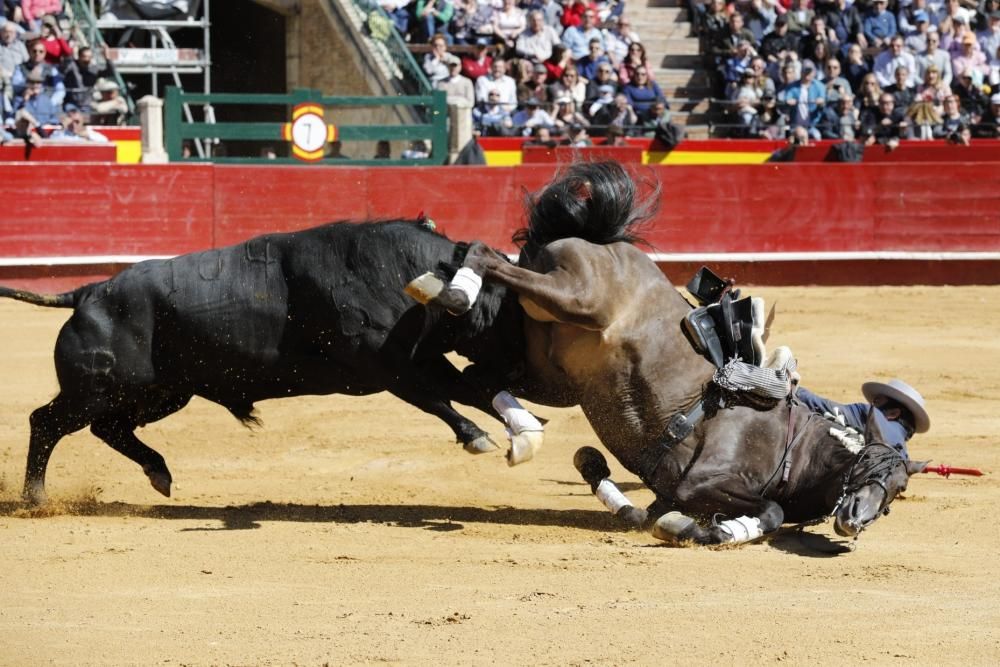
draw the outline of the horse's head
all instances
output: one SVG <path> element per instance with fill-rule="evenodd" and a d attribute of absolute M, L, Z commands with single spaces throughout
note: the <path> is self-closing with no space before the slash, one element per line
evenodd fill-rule
<path fill-rule="evenodd" d="M 845 475 L 842 495 L 834 509 L 834 528 L 839 536 L 856 537 L 881 516 L 889 513 L 889 506 L 898 494 L 906 489 L 909 476 L 926 466 L 926 462 L 906 462 L 896 450 L 885 443 L 885 439 L 874 417 L 875 408 L 871 408 L 865 430 L 865 445 L 860 451 Z"/>

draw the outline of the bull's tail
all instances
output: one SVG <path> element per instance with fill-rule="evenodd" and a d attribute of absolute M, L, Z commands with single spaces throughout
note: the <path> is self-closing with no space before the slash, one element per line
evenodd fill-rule
<path fill-rule="evenodd" d="M 40 306 L 60 308 L 72 308 L 75 304 L 75 291 L 52 295 L 35 293 L 24 290 L 15 289 L 3 286 L 0 286 L 0 297 L 10 298 Z"/>
<path fill-rule="evenodd" d="M 657 183 L 645 182 L 636 183 L 636 179 L 617 161 L 577 162 L 564 169 L 540 192 L 529 195 L 526 202 L 528 225 L 515 233 L 514 241 L 531 253 L 529 246 L 539 248 L 558 239 L 575 237 L 597 244 L 621 242 L 637 243 L 643 242 L 637 232 L 640 226 L 655 214 L 659 200 L 660 187 Z"/>

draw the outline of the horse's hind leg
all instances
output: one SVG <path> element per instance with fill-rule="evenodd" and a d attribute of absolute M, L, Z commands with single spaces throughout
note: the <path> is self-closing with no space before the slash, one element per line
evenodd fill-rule
<path fill-rule="evenodd" d="M 25 500 L 38 505 L 46 500 L 45 483 L 46 470 L 53 450 L 61 438 L 86 426 L 90 419 L 91 414 L 84 402 L 75 397 L 60 392 L 50 403 L 33 411 L 30 417 L 30 425 L 31 431 L 23 495 Z"/>

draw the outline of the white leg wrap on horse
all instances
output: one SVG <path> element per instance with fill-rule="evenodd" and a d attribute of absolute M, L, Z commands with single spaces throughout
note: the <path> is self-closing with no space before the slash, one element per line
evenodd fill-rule
<path fill-rule="evenodd" d="M 598 485 L 594 493 L 604 506 L 608 508 L 612 514 L 617 514 L 619 510 L 625 507 L 633 506 L 633 504 L 617 487 L 609 478 L 604 478 Z"/>
<path fill-rule="evenodd" d="M 757 539 L 763 535 L 760 525 L 760 518 L 752 517 L 742 516 L 735 519 L 719 522 L 719 527 L 731 537 L 730 542 L 739 544 Z"/>
<path fill-rule="evenodd" d="M 482 278 L 478 275 L 470 268 L 462 267 L 457 271 L 449 285 L 451 288 L 459 290 L 466 294 L 468 298 L 470 306 L 475 303 L 482 286 Z"/>
<path fill-rule="evenodd" d="M 511 443 L 511 448 L 507 454 L 507 460 L 510 467 L 525 462 L 533 458 L 542 445 L 544 430 L 540 422 L 511 395 L 507 391 L 502 391 L 495 396 L 492 402 L 493 406 L 507 425 L 507 435 Z"/>

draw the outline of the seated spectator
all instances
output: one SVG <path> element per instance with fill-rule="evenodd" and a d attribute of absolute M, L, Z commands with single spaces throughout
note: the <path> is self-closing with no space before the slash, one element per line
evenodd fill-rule
<path fill-rule="evenodd" d="M 895 76 L 895 81 L 890 85 L 882 89 L 886 92 L 893 95 L 895 108 L 906 110 L 912 105 L 916 97 L 916 88 L 910 84 L 910 74 L 904 66 L 899 66 L 896 71 Z"/>
<path fill-rule="evenodd" d="M 410 146 L 401 153 L 400 157 L 403 159 L 427 159 L 430 155 L 430 151 L 427 143 L 423 140 L 415 140 L 410 143 Z"/>
<path fill-rule="evenodd" d="M 9 84 L 17 67 L 29 60 L 29 55 L 16 24 L 12 21 L 7 21 L 0 29 L 0 76 L 2 80 L 5 94 L 10 102 L 12 94 L 9 88 Z"/>
<path fill-rule="evenodd" d="M 832 34 L 831 41 L 839 45 L 839 49 L 842 53 L 851 45 L 857 45 L 861 48 L 867 48 L 868 44 L 863 29 L 863 24 L 858 3 L 849 3 L 845 0 L 831 0 L 827 2 L 817 2 L 817 12 L 822 15 L 829 30 Z"/>
<path fill-rule="evenodd" d="M 582 126 L 574 126 L 570 128 L 565 144 L 566 145 L 572 147 L 588 147 L 593 145 L 593 142 L 588 134 L 587 129 Z"/>
<path fill-rule="evenodd" d="M 891 38 L 888 49 L 879 54 L 875 59 L 872 71 L 875 75 L 881 87 L 884 88 L 894 83 L 897 68 L 904 67 L 908 74 L 907 84 L 911 86 L 915 85 L 914 75 L 917 70 L 916 62 L 912 54 L 905 50 L 902 37 L 896 35 Z"/>
<path fill-rule="evenodd" d="M 824 18 L 819 15 L 815 15 L 810 22 L 809 28 L 800 41 L 799 46 L 799 55 L 802 60 L 813 59 L 816 49 L 817 44 L 822 43 L 827 46 L 830 51 L 835 50 L 836 46 L 830 47 L 828 43 L 829 39 Z M 824 60 L 829 53 L 829 51 L 821 56 Z M 822 60 L 820 60 L 817 68 L 817 74 L 819 74 L 818 67 L 821 66 Z M 813 60 L 815 66 L 818 62 Z"/>
<path fill-rule="evenodd" d="M 446 45 L 450 45 L 455 41 L 449 30 L 454 11 L 454 7 L 451 0 L 417 0 L 415 12 L 420 31 L 417 39 L 430 39 L 433 44 L 433 39 L 438 36 L 445 40 Z"/>
<path fill-rule="evenodd" d="M 952 86 L 952 92 L 957 98 L 962 109 L 974 121 L 984 113 L 989 105 L 988 99 L 980 86 L 975 84 L 970 72 L 966 71 L 955 77 Z"/>
<path fill-rule="evenodd" d="M 772 30 L 776 19 L 777 13 L 772 9 L 764 4 L 763 0 L 749 0 L 740 4 L 742 6 L 736 11 L 741 11 L 743 15 L 746 28 L 753 34 L 755 44 L 759 45 L 764 36 Z"/>
<path fill-rule="evenodd" d="M 962 127 L 968 127 L 973 121 L 972 117 L 960 107 L 959 100 L 953 95 L 948 97 L 944 100 L 943 111 L 941 118 L 941 123 L 935 131 L 935 138 L 942 138 L 947 139 L 952 135 L 960 131 Z"/>
<path fill-rule="evenodd" d="M 672 123 L 672 116 L 668 105 L 663 101 L 656 101 L 643 116 L 639 119 L 643 129 L 643 134 L 650 135 L 655 133 L 657 127 L 662 124 L 668 125 Z"/>
<path fill-rule="evenodd" d="M 409 5 L 412 0 L 379 0 L 380 7 L 384 10 L 391 20 L 394 26 L 400 35 L 405 37 L 409 33 L 410 23 Z"/>
<path fill-rule="evenodd" d="M 949 53 L 952 58 L 961 55 L 963 49 L 962 44 L 963 39 L 966 34 L 973 34 L 966 18 L 958 16 L 944 22 L 941 29 L 942 39 L 942 47 Z"/>
<path fill-rule="evenodd" d="M 1000 10 L 994 10 L 988 14 L 987 20 L 988 22 L 986 29 L 977 34 L 980 50 L 990 58 L 996 55 L 1000 47 Z"/>
<path fill-rule="evenodd" d="M 913 128 L 913 139 L 926 140 L 934 139 L 942 122 L 942 115 L 943 111 L 938 109 L 931 100 L 919 99 L 906 110 L 906 116 L 910 121 Z"/>
<path fill-rule="evenodd" d="M 91 118 L 95 125 L 119 125 L 124 124 L 128 109 L 127 101 L 119 95 L 119 85 L 111 79 L 100 79 L 95 85 L 95 96 L 91 105 Z"/>
<path fill-rule="evenodd" d="M 939 22 L 937 13 L 930 8 L 927 0 L 906 0 L 898 3 L 899 9 L 897 16 L 897 26 L 899 33 L 907 37 L 921 33 L 922 29 L 919 25 L 921 15 L 926 18 L 927 26 L 923 30 L 936 29 Z M 933 0 L 935 7 L 941 5 L 941 0 Z M 917 50 L 921 51 L 926 47 L 922 46 Z"/>
<path fill-rule="evenodd" d="M 945 0 L 939 12 L 939 16 L 942 23 L 949 19 L 954 23 L 963 22 L 967 27 L 970 26 L 975 16 L 975 11 L 965 8 L 959 0 Z"/>
<path fill-rule="evenodd" d="M 558 144 L 553 138 L 551 129 L 543 125 L 537 125 L 532 131 L 531 138 L 524 142 L 523 146 L 530 147 L 536 147 L 555 148 Z"/>
<path fill-rule="evenodd" d="M 972 127 L 972 133 L 974 137 L 983 138 L 1000 138 L 1000 93 L 994 93 L 990 99 L 990 107 Z"/>
<path fill-rule="evenodd" d="M 114 70 L 105 48 L 104 60 L 106 64 L 104 68 L 100 68 L 94 60 L 92 47 L 82 46 L 79 50 L 77 59 L 69 61 L 65 67 L 65 76 L 64 80 L 67 93 L 67 99 L 80 108 L 83 113 L 90 113 L 94 87 L 99 78 L 110 78 L 114 76 Z"/>
<path fill-rule="evenodd" d="M 584 103 L 588 98 L 587 93 L 587 84 L 581 80 L 574 65 L 565 69 L 559 80 L 549 86 L 549 97 L 555 99 L 561 96 L 569 96 L 573 101 L 577 109 L 580 109 Z"/>
<path fill-rule="evenodd" d="M 587 84 L 586 97 L 588 101 L 596 98 L 599 94 L 600 86 L 611 85 L 614 90 L 617 90 L 617 83 L 614 77 L 612 67 L 609 63 L 600 65 L 597 69 L 597 73 L 595 78 L 589 80 Z"/>
<path fill-rule="evenodd" d="M 562 77 L 564 72 L 568 69 L 576 70 L 572 55 L 564 45 L 560 44 L 554 44 L 552 50 L 550 57 L 544 62 L 550 83 L 557 83 Z"/>
<path fill-rule="evenodd" d="M 546 67 L 541 62 L 530 66 L 530 61 L 521 61 L 528 63 L 532 70 L 532 76 L 517 86 L 518 102 L 523 103 L 529 98 L 533 98 L 537 100 L 541 103 L 546 103 L 550 101 L 548 90 L 547 79 L 548 75 Z"/>
<path fill-rule="evenodd" d="M 757 121 L 759 136 L 768 139 L 778 139 L 783 137 L 787 134 L 788 119 L 779 105 L 775 94 L 766 94 L 762 96 Z"/>
<path fill-rule="evenodd" d="M 649 80 L 648 73 L 645 67 L 640 67 L 635 70 L 635 80 L 624 86 L 622 90 L 632 108 L 639 114 L 645 113 L 656 101 L 665 101 L 665 97 L 657 84 Z"/>
<path fill-rule="evenodd" d="M 497 10 L 488 0 L 468 0 L 466 11 L 466 40 L 479 44 L 491 44 L 495 42 L 494 27 L 494 16 Z"/>
<path fill-rule="evenodd" d="M 513 124 L 515 128 L 521 131 L 524 136 L 529 136 L 536 126 L 544 126 L 552 130 L 556 125 L 554 119 L 547 109 L 545 105 L 538 100 L 530 97 L 519 110 L 515 112 L 512 118 Z"/>
<path fill-rule="evenodd" d="M 7 125 L 13 125 L 16 129 L 15 135 L 24 139 L 30 143 L 37 145 L 42 136 L 47 136 L 53 127 L 59 125 L 59 107 L 44 88 L 43 78 L 37 70 L 31 72 L 28 76 L 23 94 L 15 102 L 13 110 L 13 118 L 5 119 Z"/>
<path fill-rule="evenodd" d="M 391 159 L 391 143 L 387 140 L 379 140 L 376 144 L 375 155 L 374 153 L 373 159 Z"/>
<path fill-rule="evenodd" d="M 595 12 L 597 8 L 595 4 L 589 0 L 562 0 L 563 9 L 560 21 L 564 30 L 573 27 L 579 27 L 583 22 L 585 13 L 589 10 Z"/>
<path fill-rule="evenodd" d="M 606 128 L 604 145 L 620 147 L 626 146 L 628 145 L 624 129 L 618 125 L 612 125 Z"/>
<path fill-rule="evenodd" d="M 773 96 L 776 92 L 776 87 L 773 79 L 769 76 L 765 60 L 761 56 L 756 56 L 751 60 L 750 71 L 753 76 L 752 84 L 757 100 L 761 99 L 765 94 L 769 93 Z"/>
<path fill-rule="evenodd" d="M 85 119 L 81 109 L 72 103 L 66 103 L 64 111 L 60 117 L 61 127 L 53 132 L 49 138 L 53 140 L 70 141 L 83 141 L 97 143 L 106 143 L 110 140 L 106 136 L 86 125 Z"/>
<path fill-rule="evenodd" d="M 516 54 L 520 57 L 529 59 L 536 63 L 542 63 L 548 60 L 552 55 L 554 46 L 561 45 L 560 37 L 553 28 L 545 23 L 544 14 L 539 10 L 532 10 L 528 16 L 528 27 L 518 37 L 515 44 Z"/>
<path fill-rule="evenodd" d="M 447 32 L 452 36 L 453 40 L 452 44 L 465 45 L 475 44 L 477 36 L 471 25 L 471 20 L 476 14 L 480 5 L 477 0 L 454 0 L 453 5 L 453 15 Z"/>
<path fill-rule="evenodd" d="M 44 46 L 37 40 L 32 40 L 28 45 L 29 59 L 16 68 L 11 79 L 11 84 L 15 101 L 22 95 L 27 83 L 28 74 L 35 71 L 40 72 L 47 93 L 57 107 L 61 107 L 66 94 L 64 80 L 59 70 L 45 61 L 46 51 Z"/>
<path fill-rule="evenodd" d="M 637 68 L 645 68 L 649 82 L 655 80 L 652 69 L 649 65 L 648 59 L 645 47 L 639 42 L 633 42 L 628 48 L 626 57 L 620 61 L 620 64 L 617 69 L 618 79 L 620 85 L 626 85 L 634 79 L 634 74 Z"/>
<path fill-rule="evenodd" d="M 46 48 L 46 62 L 57 67 L 63 60 L 71 57 L 73 53 L 71 46 L 64 36 L 56 17 L 49 14 L 42 17 L 39 42 Z"/>
<path fill-rule="evenodd" d="M 860 115 L 854 104 L 853 96 L 849 93 L 844 93 L 839 96 L 836 102 L 826 105 L 819 123 L 820 134 L 823 139 L 833 139 L 853 141 L 860 132 L 861 127 L 860 120 Z"/>
<path fill-rule="evenodd" d="M 497 58 L 492 61 L 490 74 L 478 78 L 475 83 L 476 98 L 478 102 L 488 101 L 488 93 L 495 90 L 499 92 L 500 103 L 504 104 L 507 111 L 512 113 L 517 105 L 517 93 L 516 84 L 512 78 L 506 74 L 506 62 L 501 58 Z"/>
<path fill-rule="evenodd" d="M 923 53 L 927 48 L 927 38 L 931 27 L 927 12 L 923 10 L 919 10 L 913 13 L 913 19 L 915 23 L 914 29 L 908 33 L 904 41 L 905 48 L 912 53 L 916 54 Z"/>
<path fill-rule="evenodd" d="M 584 79 L 591 80 L 596 78 L 597 68 L 606 65 L 611 67 L 612 63 L 603 51 L 601 39 L 594 38 L 590 41 L 588 53 L 584 57 L 577 59 L 576 66 L 579 73 Z"/>
<path fill-rule="evenodd" d="M 862 115 L 867 111 L 877 111 L 879 107 L 879 100 L 882 94 L 882 90 L 874 74 L 870 73 L 863 78 L 855 103 Z"/>
<path fill-rule="evenodd" d="M 343 153 L 343 142 L 340 140 L 335 140 L 329 143 L 329 151 L 325 157 L 329 159 L 350 159 L 350 157 Z"/>
<path fill-rule="evenodd" d="M 714 46 L 724 41 L 724 35 L 729 29 L 729 17 L 726 0 L 709 0 L 708 7 L 698 29 L 700 48 L 701 52 L 711 55 Z M 714 58 L 710 64 L 715 65 Z"/>
<path fill-rule="evenodd" d="M 592 127 L 620 126 L 625 134 L 632 134 L 638 130 L 638 116 L 624 94 L 620 93 L 614 96 L 612 103 L 602 105 L 592 117 Z"/>
<path fill-rule="evenodd" d="M 788 29 L 791 34 L 798 36 L 803 36 L 808 32 L 810 24 L 814 15 L 814 11 L 808 7 L 811 3 L 806 0 L 791 0 L 790 5 L 784 15 L 788 23 Z"/>
<path fill-rule="evenodd" d="M 940 48 L 940 36 L 937 30 L 933 30 L 928 33 L 927 38 L 927 46 L 926 50 L 920 53 L 918 58 L 919 76 L 922 78 L 927 69 L 932 65 L 937 67 L 941 80 L 946 86 L 950 86 L 953 78 L 950 53 Z"/>
<path fill-rule="evenodd" d="M 943 112 L 943 100 L 952 94 L 951 89 L 943 81 L 940 75 L 940 72 L 936 65 L 932 65 L 925 70 L 924 80 L 917 89 L 917 99 L 931 104 L 939 115 Z"/>
<path fill-rule="evenodd" d="M 632 44 L 641 43 L 640 35 L 632 29 L 631 21 L 626 16 L 620 16 L 612 21 L 611 27 L 601 30 L 604 36 L 606 52 L 613 64 L 619 64 L 625 61 L 629 54 L 629 49 Z M 624 6 L 624 2 L 618 2 L 619 6 Z"/>
<path fill-rule="evenodd" d="M 473 110 L 473 119 L 475 127 L 484 136 L 510 136 L 514 134 L 512 118 L 507 105 L 501 103 L 500 91 L 494 89 L 487 92 L 487 99 L 480 101 Z"/>
<path fill-rule="evenodd" d="M 451 55 L 447 52 L 448 44 L 444 35 L 438 33 L 431 37 L 429 42 L 431 50 L 424 55 L 422 66 L 423 71 L 427 76 L 432 86 L 436 87 L 439 82 L 449 78 L 449 73 L 446 59 Z"/>
<path fill-rule="evenodd" d="M 562 3 L 558 0 L 534 0 L 534 5 L 540 9 L 545 17 L 546 24 L 550 26 L 560 35 L 564 29 L 561 21 L 563 14 L 563 8 Z"/>
<path fill-rule="evenodd" d="M 585 127 L 589 127 L 590 123 L 586 118 L 577 108 L 573 100 L 570 96 L 564 94 L 555 99 L 555 106 L 554 119 L 556 129 L 565 132 L 572 126 L 577 125 Z"/>
<path fill-rule="evenodd" d="M 592 100 L 588 100 L 586 110 L 586 114 L 591 120 L 592 124 L 599 124 L 598 118 L 603 108 L 614 103 L 615 97 L 615 86 L 608 84 L 604 84 L 598 87 L 598 96 Z"/>
<path fill-rule="evenodd" d="M 60 16 L 64 15 L 62 0 L 20 0 L 20 4 L 23 24 L 28 30 L 35 32 L 40 32 L 42 19 L 47 15 Z"/>
<path fill-rule="evenodd" d="M 462 56 L 462 74 L 476 83 L 479 78 L 488 74 L 492 67 L 493 57 L 489 55 L 488 46 L 490 42 L 489 38 L 478 38 L 475 44 L 474 56 Z"/>
<path fill-rule="evenodd" d="M 714 95 L 720 97 L 725 95 L 726 85 L 726 66 L 734 57 L 743 58 L 747 54 L 740 52 L 740 44 L 746 41 L 754 51 L 755 45 L 753 34 L 744 26 L 742 14 L 735 12 L 729 16 L 727 29 L 716 34 L 716 42 L 712 44 L 711 51 L 714 67 L 711 73 L 713 80 L 712 86 Z"/>
<path fill-rule="evenodd" d="M 898 146 L 899 140 L 912 138 L 912 127 L 905 114 L 905 110 L 896 108 L 893 96 L 889 93 L 883 92 L 879 99 L 879 104 L 876 109 L 865 111 L 861 117 L 862 130 L 868 144 L 879 143 L 892 148 Z"/>
<path fill-rule="evenodd" d="M 448 105 L 463 104 L 470 108 L 474 107 L 476 102 L 474 88 L 471 80 L 461 74 L 461 60 L 453 54 L 448 54 L 445 59 L 448 69 L 448 77 L 438 82 L 435 87 L 446 92 Z"/>
<path fill-rule="evenodd" d="M 594 9 L 587 9 L 583 14 L 581 25 L 566 28 L 562 36 L 562 41 L 570 50 L 575 61 L 588 56 L 591 40 L 597 39 L 601 46 L 601 51 L 605 50 L 603 35 L 596 25 L 596 15 Z"/>
<path fill-rule="evenodd" d="M 838 59 L 834 57 L 829 57 L 825 64 L 825 75 L 824 79 L 825 95 L 827 104 L 835 107 L 838 100 L 843 96 L 850 96 L 853 104 L 853 90 L 848 80 L 841 75 L 841 65 Z"/>
<path fill-rule="evenodd" d="M 872 8 L 863 21 L 863 33 L 869 46 L 880 49 L 885 48 L 891 39 L 898 31 L 895 18 L 891 12 L 887 11 L 887 0 L 873 0 Z"/>
<path fill-rule="evenodd" d="M 1000 48 L 999 46 L 988 63 L 990 72 L 989 75 L 989 84 L 993 90 L 1000 90 Z"/>
<path fill-rule="evenodd" d="M 871 71 L 870 67 L 864 58 L 861 47 L 857 44 L 851 44 L 848 48 L 846 57 L 843 68 L 843 74 L 850 84 L 853 91 L 857 95 L 861 89 L 861 85 L 863 80 Z"/>
<path fill-rule="evenodd" d="M 823 85 L 815 80 L 815 70 L 809 65 L 803 63 L 800 79 L 787 84 L 778 94 L 779 103 L 783 104 L 786 110 L 786 114 L 792 127 L 804 127 L 812 138 L 818 139 L 820 135 L 816 127 L 822 113 L 825 101 Z"/>
<path fill-rule="evenodd" d="M 775 18 L 774 29 L 766 35 L 760 43 L 759 53 L 770 63 L 780 63 L 789 52 L 798 52 L 799 46 L 800 34 L 789 31 L 787 15 L 783 14 Z"/>
<path fill-rule="evenodd" d="M 509 52 L 514 53 L 517 39 L 527 26 L 525 12 L 517 6 L 517 0 L 503 0 L 503 8 L 493 14 L 493 27 L 495 37 L 504 44 Z"/>
<path fill-rule="evenodd" d="M 817 80 L 825 84 L 825 65 L 832 56 L 828 42 L 824 40 L 817 40 L 813 42 L 812 52 L 806 54 L 802 61 L 811 65 L 816 73 Z"/>
<path fill-rule="evenodd" d="M 736 98 L 734 107 L 730 115 L 733 126 L 728 134 L 732 138 L 756 138 L 760 132 L 757 107 L 749 97 L 741 94 Z"/>
<path fill-rule="evenodd" d="M 966 32 L 962 37 L 961 44 L 962 48 L 960 54 L 952 57 L 952 68 L 955 75 L 960 76 L 964 73 L 969 72 L 974 82 L 979 85 L 987 81 L 990 71 L 985 54 L 980 51 L 975 35 L 971 32 Z"/>

